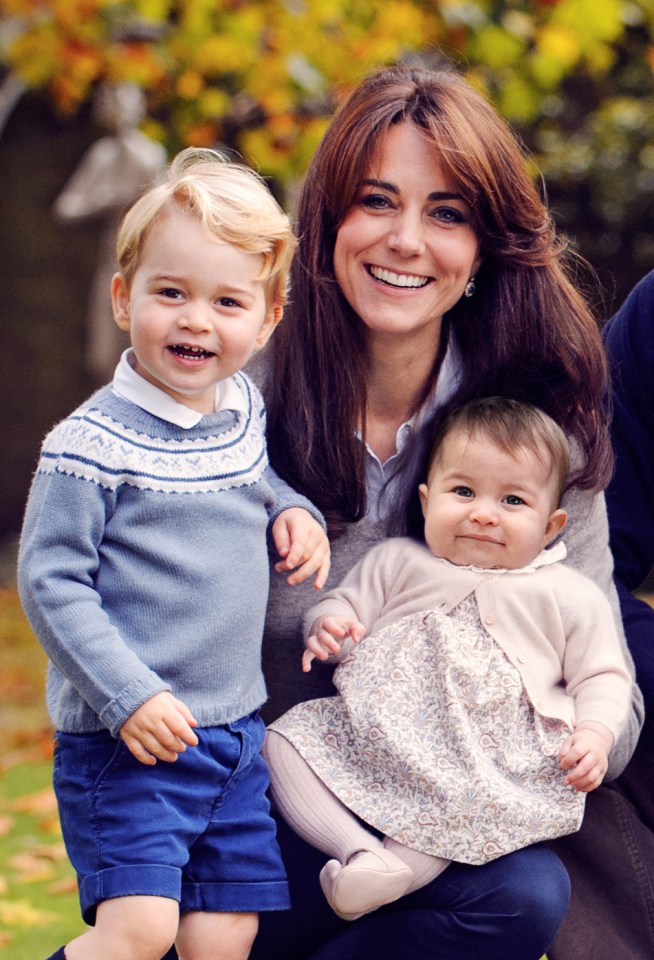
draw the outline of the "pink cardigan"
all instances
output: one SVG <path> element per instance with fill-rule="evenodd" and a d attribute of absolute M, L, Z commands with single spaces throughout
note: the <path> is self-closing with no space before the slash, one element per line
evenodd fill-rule
<path fill-rule="evenodd" d="M 616 739 L 626 723 L 630 707 L 632 680 L 623 657 L 610 604 L 592 581 L 558 561 L 524 571 L 483 570 L 457 566 L 433 556 L 425 545 L 404 537 L 384 541 L 369 551 L 340 584 L 310 609 L 305 620 L 305 637 L 319 616 L 336 615 L 359 619 L 370 634 L 403 617 L 432 608 L 447 614 L 471 593 L 475 596 L 482 623 L 520 673 L 526 691 L 535 709 L 542 715 L 559 718 L 573 727 L 576 720 L 591 720 L 604 724 Z M 342 659 L 350 648 L 345 646 L 338 658 Z"/>

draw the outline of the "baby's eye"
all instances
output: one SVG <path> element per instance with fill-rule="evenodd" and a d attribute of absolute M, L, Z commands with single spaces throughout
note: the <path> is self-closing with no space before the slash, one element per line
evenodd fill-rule
<path fill-rule="evenodd" d="M 159 295 L 165 298 L 170 299 L 177 299 L 182 297 L 182 293 L 178 289 L 174 288 L 164 288 L 159 291 Z"/>
<path fill-rule="evenodd" d="M 453 491 L 457 495 L 466 498 L 470 498 L 474 496 L 472 489 L 466 486 L 456 486 Z"/>
<path fill-rule="evenodd" d="M 224 296 L 219 298 L 217 302 L 220 306 L 228 308 L 238 308 L 242 306 L 240 302 L 231 297 Z"/>
<path fill-rule="evenodd" d="M 504 498 L 504 502 L 510 505 L 518 506 L 523 504 L 526 502 L 522 498 L 516 495 L 508 495 Z"/>

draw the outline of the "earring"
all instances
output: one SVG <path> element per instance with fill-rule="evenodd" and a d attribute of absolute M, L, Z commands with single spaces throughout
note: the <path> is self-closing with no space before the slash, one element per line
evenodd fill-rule
<path fill-rule="evenodd" d="M 473 275 L 469 280 L 465 287 L 464 291 L 464 295 L 467 299 L 474 295 L 476 288 L 475 278 Z"/>

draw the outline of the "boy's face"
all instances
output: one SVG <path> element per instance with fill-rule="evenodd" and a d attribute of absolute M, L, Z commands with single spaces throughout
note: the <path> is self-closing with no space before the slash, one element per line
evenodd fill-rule
<path fill-rule="evenodd" d="M 513 456 L 484 437 L 472 437 L 462 430 L 456 430 L 445 438 L 431 468 L 428 485 L 420 485 L 420 494 L 425 521 L 425 539 L 433 554 L 456 564 L 492 568 L 518 569 L 530 563 L 540 551 L 562 528 L 566 520 L 565 510 L 554 509 L 556 479 L 548 464 L 541 461 L 532 450 L 522 447 Z"/>
<path fill-rule="evenodd" d="M 129 285 L 119 273 L 112 280 L 112 297 L 115 319 L 120 328 L 129 332 L 139 374 L 181 403 L 204 414 L 214 412 L 215 385 L 243 367 L 255 350 L 262 348 L 282 315 L 281 306 L 266 306 L 265 283 L 257 279 L 262 267 L 262 258 L 208 235 L 198 218 L 173 207 L 166 210 L 151 228 L 146 238 L 138 266 Z"/>

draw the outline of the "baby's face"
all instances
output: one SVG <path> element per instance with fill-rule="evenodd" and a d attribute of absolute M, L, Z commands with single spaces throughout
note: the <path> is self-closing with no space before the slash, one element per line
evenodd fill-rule
<path fill-rule="evenodd" d="M 420 493 L 425 519 L 425 539 L 433 554 L 456 564 L 492 568 L 518 569 L 530 563 L 563 526 L 566 518 L 565 511 L 554 509 L 556 479 L 547 462 L 542 462 L 531 449 L 519 448 L 513 456 L 484 437 L 472 437 L 460 430 L 447 435 L 431 468 L 428 485 L 421 485 Z"/>

